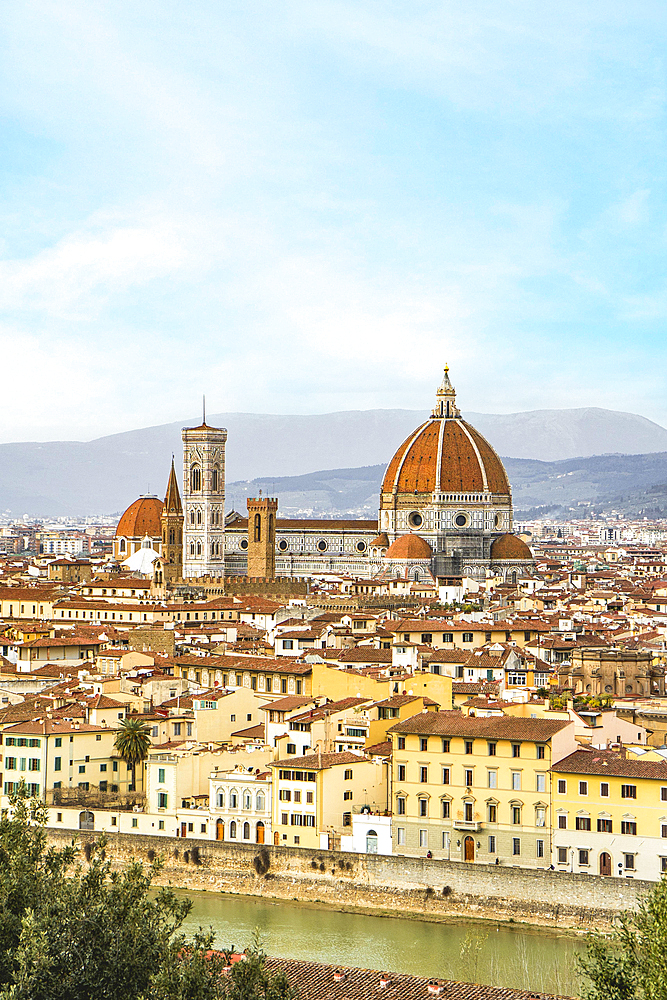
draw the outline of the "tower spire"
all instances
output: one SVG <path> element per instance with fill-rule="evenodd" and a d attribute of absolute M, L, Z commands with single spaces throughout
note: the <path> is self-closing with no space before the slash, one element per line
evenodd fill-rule
<path fill-rule="evenodd" d="M 165 498 L 164 507 L 166 512 L 182 515 L 182 507 L 177 478 L 175 470 L 174 460 L 174 456 L 172 453 L 172 460 Z"/>
<path fill-rule="evenodd" d="M 432 412 L 433 417 L 447 418 L 460 417 L 460 412 L 456 405 L 456 393 L 449 377 L 449 366 L 446 364 L 444 368 L 444 373 L 442 381 L 436 392 L 436 405 Z"/>
<path fill-rule="evenodd" d="M 206 425 L 206 411 L 205 394 L 203 394 L 202 399 L 202 414 L 203 412 L 202 421 L 202 425 Z"/>

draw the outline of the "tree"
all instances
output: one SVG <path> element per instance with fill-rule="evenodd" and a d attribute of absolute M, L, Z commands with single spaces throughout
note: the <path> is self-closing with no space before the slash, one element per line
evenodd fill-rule
<path fill-rule="evenodd" d="M 145 866 L 135 860 L 121 871 L 113 871 L 102 838 L 91 847 L 88 867 L 81 863 L 75 842 L 61 849 L 48 846 L 45 825 L 47 808 L 35 799 L 28 800 L 24 784 L 11 799 L 11 808 L 0 815 L 0 1000 L 293 1000 L 283 978 L 267 975 L 260 948 L 250 949 L 245 962 L 235 964 L 230 974 L 226 972 L 229 955 L 213 951 L 213 933 L 201 930 L 190 940 L 180 930 L 192 904 L 181 900 L 169 889 L 150 889 L 155 874 L 160 870 L 160 862 Z M 236 965 L 248 966 L 237 973 Z"/>
<path fill-rule="evenodd" d="M 637 911 L 624 911 L 620 916 L 617 928 L 608 936 L 597 933 L 588 936 L 585 955 L 578 958 L 579 968 L 586 980 L 582 993 L 585 1000 L 667 1000 L 667 880 L 663 879 L 640 902 Z"/>
<path fill-rule="evenodd" d="M 122 758 L 132 769 L 132 789 L 136 791 L 136 764 L 146 759 L 151 745 L 150 738 L 150 727 L 140 719 L 130 719 L 126 718 L 121 723 L 113 744 Z"/>

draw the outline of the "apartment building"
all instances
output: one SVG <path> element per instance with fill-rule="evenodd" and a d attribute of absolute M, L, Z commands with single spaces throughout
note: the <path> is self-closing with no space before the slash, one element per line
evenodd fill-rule
<path fill-rule="evenodd" d="M 551 803 L 550 766 L 575 751 L 574 723 L 568 720 L 520 719 L 506 716 L 472 717 L 453 711 L 423 713 L 393 725 L 387 733 L 392 742 L 393 853 L 473 862 L 513 864 L 525 867 L 543 867 L 551 862 L 550 815 Z"/>

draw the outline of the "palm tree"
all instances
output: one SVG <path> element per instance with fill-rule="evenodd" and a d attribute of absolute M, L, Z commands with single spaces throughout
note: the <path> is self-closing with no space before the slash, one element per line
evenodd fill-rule
<path fill-rule="evenodd" d="M 146 759 L 151 745 L 150 736 L 150 727 L 140 719 L 125 718 L 120 724 L 114 743 L 116 749 L 124 761 L 132 767 L 132 791 L 136 791 L 136 764 Z"/>

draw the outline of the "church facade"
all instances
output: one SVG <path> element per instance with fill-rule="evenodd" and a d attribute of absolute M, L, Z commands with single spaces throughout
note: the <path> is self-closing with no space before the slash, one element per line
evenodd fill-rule
<path fill-rule="evenodd" d="M 378 520 L 280 519 L 276 498 L 248 499 L 248 517 L 234 511 L 224 517 L 226 430 L 203 424 L 183 430 L 183 509 L 179 515 L 174 495 L 175 480 L 170 479 L 163 512 L 149 511 L 162 525 L 155 544 L 161 556 L 155 567 L 164 582 L 181 580 L 223 581 L 225 576 L 251 576 L 256 578 L 338 576 L 402 578 L 419 582 L 450 583 L 465 576 L 481 581 L 490 573 L 511 581 L 534 565 L 531 550 L 512 532 L 513 520 L 511 488 L 502 461 L 485 437 L 461 417 L 447 367 L 430 415 L 398 448 L 386 469 L 380 493 Z M 135 501 L 118 524 L 137 526 L 130 513 L 140 501 Z M 182 548 L 170 541 L 179 536 L 178 517 L 182 524 Z M 118 530 L 115 548 L 121 554 Z"/>

